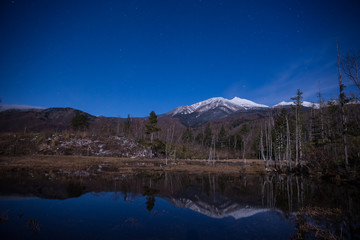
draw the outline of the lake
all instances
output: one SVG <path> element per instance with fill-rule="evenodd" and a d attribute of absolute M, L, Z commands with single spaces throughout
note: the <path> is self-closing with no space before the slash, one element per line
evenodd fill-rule
<path fill-rule="evenodd" d="M 110 178 L 100 178 L 60 177 L 45 175 L 41 178 L 28 175 L 2 178 L 0 182 L 0 231 L 2 239 L 288 239 L 292 237 L 314 238 L 315 234 L 318 238 L 335 237 L 347 239 L 360 239 L 359 223 L 360 209 L 359 187 L 350 185 L 338 185 L 292 175 L 266 175 L 258 176 L 210 174 L 200 175 L 191 175 L 183 173 L 166 173 L 152 174 L 144 172 L 134 175 L 121 175 Z"/>

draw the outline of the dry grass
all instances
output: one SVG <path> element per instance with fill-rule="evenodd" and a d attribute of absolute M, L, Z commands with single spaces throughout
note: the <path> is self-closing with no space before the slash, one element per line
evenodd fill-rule
<path fill-rule="evenodd" d="M 164 159 L 136 159 L 128 158 L 106 157 L 80 156 L 58 156 L 34 155 L 32 156 L 0 156 L 0 172 L 28 171 L 29 172 L 48 172 L 48 173 L 60 171 L 74 172 L 85 171 L 89 173 L 95 173 L 99 175 L 126 173 L 135 173 L 143 171 L 157 172 L 161 171 L 184 172 L 197 174 L 204 173 L 223 173 L 227 174 L 240 173 L 254 174 L 266 171 L 263 161 L 259 160 L 247 160 L 247 164 L 245 167 L 242 160 L 225 160 L 212 162 L 205 160 L 169 160 L 167 166 Z"/>

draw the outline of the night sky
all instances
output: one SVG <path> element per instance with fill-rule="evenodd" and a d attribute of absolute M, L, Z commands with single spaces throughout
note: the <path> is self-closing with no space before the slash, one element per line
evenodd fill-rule
<path fill-rule="evenodd" d="M 320 87 L 326 99 L 336 98 L 338 93 L 338 83 L 336 51 L 336 39 L 338 39 L 341 55 L 360 48 L 360 1 L 304 1 L 219 1 L 153 0 L 83 1 L 47 0 L 41 1 L 21 0 L 0 0 L 0 96 L 3 104 L 22 104 L 46 107 L 71 107 L 82 110 L 94 115 L 113 116 L 147 116 L 152 109 L 158 114 L 167 112 L 178 106 L 197 102 L 213 97 L 244 98 L 263 104 L 272 105 L 282 101 L 289 101 L 299 87 L 304 93 L 304 100 L 317 101 L 316 95 Z M 354 90 L 349 81 L 345 81 L 348 91 Z"/>

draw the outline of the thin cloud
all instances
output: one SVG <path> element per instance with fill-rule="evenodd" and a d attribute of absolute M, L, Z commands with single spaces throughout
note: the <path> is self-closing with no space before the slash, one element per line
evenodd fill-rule
<path fill-rule="evenodd" d="M 316 101 L 319 90 L 319 81 L 322 94 L 328 97 L 335 94 L 334 93 L 337 87 L 336 60 L 326 61 L 326 56 L 322 55 L 325 49 L 321 49 L 318 54 L 315 54 L 316 58 L 312 59 L 310 58 L 304 59 L 300 59 L 272 78 L 268 83 L 257 89 L 253 89 L 253 95 L 258 97 L 254 99 L 255 101 L 264 102 L 269 105 L 273 105 L 281 101 L 288 100 L 295 95 L 298 88 L 302 90 L 304 99 L 311 101 Z"/>

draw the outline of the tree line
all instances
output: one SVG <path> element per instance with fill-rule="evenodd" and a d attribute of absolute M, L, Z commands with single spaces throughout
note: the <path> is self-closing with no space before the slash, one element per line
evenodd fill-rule
<path fill-rule="evenodd" d="M 250 121 L 240 123 L 236 121 L 209 122 L 203 126 L 193 127 L 186 127 L 174 119 L 164 118 L 158 119 L 156 114 L 153 110 L 147 118 L 131 118 L 129 114 L 125 120 L 117 120 L 116 132 L 110 125 L 107 134 L 122 135 L 135 140 L 147 146 L 151 149 L 153 157 L 164 157 L 167 164 L 170 159 L 192 159 L 197 158 L 213 160 L 220 159 L 263 159 L 267 168 L 271 164 L 274 168 L 291 170 L 304 167 L 326 172 L 341 167 L 347 171 L 357 168 L 360 157 L 360 108 L 358 104 L 351 104 L 357 101 L 356 95 L 348 96 L 344 93 L 345 87 L 342 73 L 360 89 L 358 64 L 360 53 L 348 55 L 341 62 L 337 47 L 339 87 L 339 98 L 325 102 L 320 91 L 318 93 L 318 108 L 314 105 L 310 108 L 303 107 L 303 93 L 299 88 L 292 100 L 294 104 L 289 108 L 273 108 L 268 110 L 266 116 Z M 82 117 L 73 118 L 73 128 L 79 128 L 89 127 Z"/>

